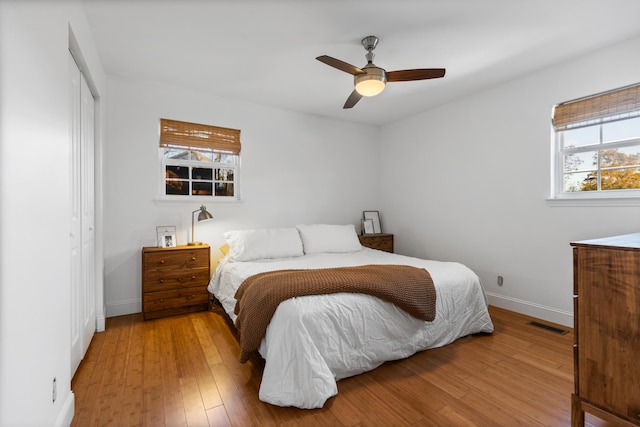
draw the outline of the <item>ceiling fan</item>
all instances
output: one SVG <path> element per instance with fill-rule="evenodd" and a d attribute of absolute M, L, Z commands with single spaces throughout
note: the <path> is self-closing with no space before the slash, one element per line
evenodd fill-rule
<path fill-rule="evenodd" d="M 326 55 L 318 56 L 316 59 L 324 63 L 337 69 L 353 75 L 355 88 L 346 101 L 343 107 L 345 109 L 351 108 L 364 96 L 375 96 L 383 91 L 387 82 L 409 81 L 430 79 L 443 77 L 445 74 L 445 68 L 417 69 L 401 70 L 389 72 L 373 64 L 374 52 L 379 40 L 376 36 L 366 36 L 361 42 L 367 52 L 366 57 L 367 63 L 362 69 L 345 62 Z"/>

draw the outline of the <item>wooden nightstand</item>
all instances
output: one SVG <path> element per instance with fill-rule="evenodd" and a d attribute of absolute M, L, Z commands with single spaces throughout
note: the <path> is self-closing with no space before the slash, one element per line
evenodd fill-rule
<path fill-rule="evenodd" d="M 361 244 L 366 247 L 380 250 L 393 253 L 394 251 L 393 234 L 380 233 L 382 234 L 374 234 L 358 235 Z"/>
<path fill-rule="evenodd" d="M 210 278 L 210 248 L 207 244 L 200 246 L 181 246 L 170 248 L 146 247 L 142 248 L 142 312 L 145 320 L 155 318 L 197 311 L 208 310 L 209 296 L 207 288 Z"/>

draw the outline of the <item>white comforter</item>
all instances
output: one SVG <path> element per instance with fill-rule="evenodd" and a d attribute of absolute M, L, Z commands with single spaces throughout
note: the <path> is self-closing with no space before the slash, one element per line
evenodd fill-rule
<path fill-rule="evenodd" d="M 281 406 L 292 406 L 302 408 L 320 408 L 331 397 L 337 394 L 337 380 L 371 370 L 387 361 L 405 358 L 419 351 L 445 345 L 463 336 L 475 333 L 494 331 L 487 309 L 485 295 L 477 275 L 461 263 L 425 260 L 364 248 L 358 252 L 334 254 L 327 253 L 307 255 L 297 258 L 241 262 L 221 261 L 208 287 L 221 303 L 231 319 L 235 321 L 235 291 L 246 277 L 262 272 L 284 269 L 306 269 L 378 264 L 403 264 L 428 269 L 437 291 L 436 316 L 434 322 L 425 322 L 413 317 L 392 304 L 368 295 L 344 293 L 293 298 L 280 304 L 273 317 L 259 349 L 265 364 L 259 396 L 262 401 Z"/>

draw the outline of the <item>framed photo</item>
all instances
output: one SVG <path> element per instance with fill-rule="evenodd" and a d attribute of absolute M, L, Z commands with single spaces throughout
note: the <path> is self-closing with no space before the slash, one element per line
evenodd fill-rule
<path fill-rule="evenodd" d="M 379 214 L 379 211 L 363 211 L 363 219 L 366 220 L 372 220 L 373 224 L 373 232 L 374 234 L 378 234 L 382 233 Z"/>
<path fill-rule="evenodd" d="M 177 247 L 176 232 L 176 226 L 156 226 L 157 238 L 157 246 L 165 248 L 172 247 Z"/>
<path fill-rule="evenodd" d="M 373 219 L 363 219 L 361 220 L 362 224 L 362 234 L 375 234 L 374 231 Z"/>

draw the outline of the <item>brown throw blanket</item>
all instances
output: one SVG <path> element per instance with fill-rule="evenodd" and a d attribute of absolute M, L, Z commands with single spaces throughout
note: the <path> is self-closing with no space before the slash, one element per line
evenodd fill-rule
<path fill-rule="evenodd" d="M 240 362 L 245 363 L 249 358 L 251 352 L 257 349 L 266 332 L 267 327 L 280 302 L 298 296 L 326 294 L 344 292 L 369 294 L 394 304 L 418 319 L 432 321 L 435 317 L 436 292 L 430 274 L 424 269 L 401 265 L 365 265 L 365 266 L 300 270 L 282 270 L 260 273 L 247 278 L 236 291 L 235 297 L 237 301 L 234 311 L 237 316 L 235 323 L 238 330 L 241 351 Z"/>

